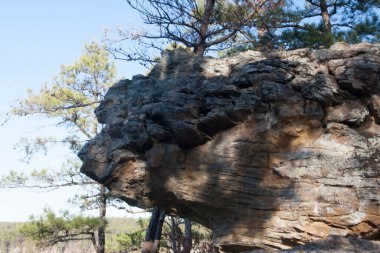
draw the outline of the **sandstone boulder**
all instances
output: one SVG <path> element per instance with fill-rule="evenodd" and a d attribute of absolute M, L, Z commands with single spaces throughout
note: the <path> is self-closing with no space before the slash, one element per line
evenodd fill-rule
<path fill-rule="evenodd" d="M 257 52 L 248 51 L 226 59 L 201 58 L 181 50 L 163 52 L 161 62 L 146 76 L 136 76 L 131 80 L 124 80 L 114 85 L 96 110 L 98 121 L 106 125 L 101 133 L 86 144 L 79 155 L 83 161 L 82 172 L 105 185 L 115 194 L 134 206 L 145 207 L 159 206 L 172 215 L 189 217 L 213 230 L 214 240 L 224 251 L 237 252 L 255 249 L 285 249 L 322 239 L 330 235 L 353 236 L 378 240 L 380 236 L 380 147 L 379 114 L 380 78 L 380 45 L 360 44 L 317 51 L 306 49 L 290 51 Z"/>

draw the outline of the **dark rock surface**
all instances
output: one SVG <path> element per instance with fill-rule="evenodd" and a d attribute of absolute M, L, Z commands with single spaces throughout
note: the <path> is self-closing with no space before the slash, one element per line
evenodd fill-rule
<path fill-rule="evenodd" d="M 354 236 L 379 240 L 380 211 L 380 45 L 361 44 L 344 47 L 338 44 L 331 49 L 315 51 L 304 49 L 292 51 L 277 51 L 265 53 L 248 51 L 227 59 L 200 58 L 181 50 L 164 52 L 160 63 L 146 76 L 136 76 L 131 80 L 124 80 L 114 85 L 96 110 L 97 119 L 106 125 L 101 133 L 86 144 L 79 155 L 83 161 L 82 172 L 105 185 L 114 193 L 133 205 L 144 207 L 159 206 L 172 215 L 187 216 L 213 229 L 215 242 L 227 251 L 234 252 L 260 248 L 269 249 L 283 249 L 325 238 L 329 235 Z"/>

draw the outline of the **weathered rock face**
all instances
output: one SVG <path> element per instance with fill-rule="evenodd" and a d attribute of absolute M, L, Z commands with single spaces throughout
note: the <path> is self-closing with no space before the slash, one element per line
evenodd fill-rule
<path fill-rule="evenodd" d="M 306 49 L 265 53 L 249 51 L 227 59 L 199 58 L 183 51 L 165 52 L 161 61 L 148 76 L 136 76 L 131 80 L 123 80 L 112 87 L 96 111 L 98 119 L 106 128 L 82 149 L 80 156 L 83 161 L 82 172 L 105 185 L 114 193 L 134 205 L 142 207 L 160 206 L 170 213 L 189 217 L 213 229 L 215 241 L 225 250 L 234 252 L 259 248 L 287 248 L 325 238 L 329 235 L 352 235 L 372 239 L 380 238 L 380 45 L 361 44 L 352 46 L 337 43 L 329 50 L 313 51 Z"/>

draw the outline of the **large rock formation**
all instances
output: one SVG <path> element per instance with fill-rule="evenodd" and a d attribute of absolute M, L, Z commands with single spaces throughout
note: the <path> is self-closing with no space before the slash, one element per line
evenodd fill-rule
<path fill-rule="evenodd" d="M 256 52 L 248 51 L 226 59 L 201 58 L 181 50 L 164 52 L 160 63 L 156 65 L 148 76 L 136 76 L 131 80 L 124 80 L 114 85 L 96 110 L 98 121 L 106 125 L 101 133 L 85 145 L 80 154 L 83 161 L 82 172 L 105 185 L 114 193 L 133 205 L 141 207 L 159 206 L 170 214 L 188 217 L 213 229 L 215 242 L 227 251 L 236 252 L 258 248 L 283 249 L 325 238 L 329 235 L 355 236 L 371 239 L 380 239 L 380 45 L 361 44 L 352 46 L 340 43 L 327 50 L 302 49 L 293 51 Z"/>

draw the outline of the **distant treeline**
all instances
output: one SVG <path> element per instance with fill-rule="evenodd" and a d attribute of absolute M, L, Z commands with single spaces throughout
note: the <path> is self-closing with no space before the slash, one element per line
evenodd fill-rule
<path fill-rule="evenodd" d="M 65 243 L 61 243 L 45 249 L 40 249 L 36 243 L 23 235 L 20 232 L 21 227 L 27 223 L 25 222 L 0 222 L 0 253 L 29 253 L 33 252 L 56 253 L 96 253 L 90 241 L 73 241 Z M 120 237 L 126 237 L 127 234 L 135 232 L 141 229 L 138 219 L 128 218 L 109 218 L 108 220 L 106 232 L 106 252 L 114 253 L 123 251 L 122 247 L 126 246 L 120 241 Z M 142 218 L 143 223 L 147 223 L 148 221 Z"/>
<path fill-rule="evenodd" d="M 27 227 L 31 222 L 0 222 L 0 253 L 30 253 L 34 252 L 49 253 L 96 253 L 96 252 L 90 240 L 73 240 L 59 243 L 49 247 L 43 247 L 29 237 L 25 236 L 22 232 L 23 228 Z M 145 232 L 150 219 L 118 218 L 108 218 L 106 228 L 106 237 L 105 252 L 110 253 L 126 253 L 141 252 L 141 248 L 145 237 Z M 200 253 L 211 253 L 215 251 L 211 242 L 211 231 L 199 224 L 194 223 L 192 227 L 193 251 Z M 173 252 L 172 243 L 170 236 L 172 232 L 169 222 L 165 222 L 163 229 L 163 236 L 161 240 L 161 247 L 160 252 Z M 184 225 L 178 217 L 176 232 L 176 237 L 179 244 L 182 239 L 181 235 L 184 230 Z"/>

